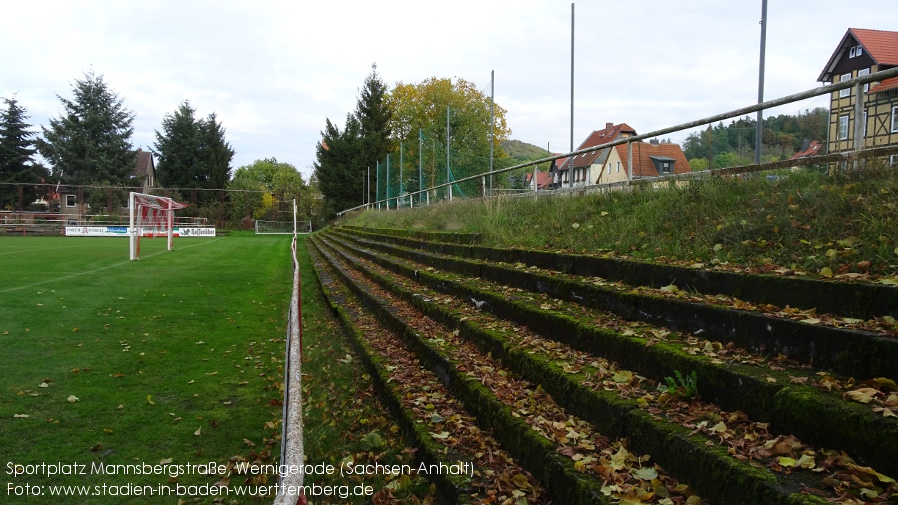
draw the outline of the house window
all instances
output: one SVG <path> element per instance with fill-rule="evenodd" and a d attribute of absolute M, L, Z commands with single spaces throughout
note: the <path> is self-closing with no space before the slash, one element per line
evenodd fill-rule
<path fill-rule="evenodd" d="M 66 207 L 68 208 L 72 208 L 76 207 L 76 195 L 72 194 L 67 194 L 66 197 Z"/>
<path fill-rule="evenodd" d="M 891 155 L 889 161 L 890 166 L 894 167 L 898 167 L 898 155 Z"/>
<path fill-rule="evenodd" d="M 621 163 L 619 160 L 617 163 L 617 173 L 620 173 L 621 169 Z"/>
<path fill-rule="evenodd" d="M 856 46 L 852 46 L 850 49 L 850 51 L 849 58 L 853 58 L 856 57 Z"/>
<path fill-rule="evenodd" d="M 662 174 L 670 174 L 670 163 L 668 162 L 664 162 L 662 165 Z"/>
<path fill-rule="evenodd" d="M 851 92 L 850 88 L 847 88 L 839 90 L 839 98 L 842 98 L 850 96 Z M 851 79 L 852 76 L 850 72 L 846 74 L 842 74 L 840 78 L 840 82 L 844 82 Z"/>
<path fill-rule="evenodd" d="M 838 134 L 838 140 L 844 140 L 848 139 L 849 115 L 843 115 L 839 117 Z M 894 117 L 894 112 L 898 107 L 893 108 L 893 119 Z M 893 125 L 894 127 L 894 120 Z"/>
<path fill-rule="evenodd" d="M 862 69 L 858 71 L 857 75 L 858 77 L 865 76 L 870 74 L 870 70 L 871 69 L 867 68 L 866 69 Z M 865 93 L 869 91 L 869 83 L 865 83 L 867 84 L 864 84 L 864 91 Z"/>
<path fill-rule="evenodd" d="M 892 119 L 891 132 L 898 132 L 898 106 L 893 106 L 892 111 Z"/>
<path fill-rule="evenodd" d="M 862 56 L 863 52 L 863 49 L 861 45 L 860 44 L 856 46 L 856 49 L 855 56 L 858 57 Z"/>

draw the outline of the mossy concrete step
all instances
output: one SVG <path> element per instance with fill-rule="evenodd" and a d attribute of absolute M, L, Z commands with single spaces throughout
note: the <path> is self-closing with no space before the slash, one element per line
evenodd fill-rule
<path fill-rule="evenodd" d="M 355 322 L 358 316 L 345 300 L 345 296 L 336 286 L 336 282 L 327 271 L 320 267 L 321 259 L 311 247 L 310 251 L 323 294 L 350 337 L 352 343 L 358 352 L 364 365 L 372 377 L 373 383 L 411 446 L 417 448 L 415 459 L 427 465 L 453 464 L 462 459 L 458 456 L 446 454 L 443 446 L 434 442 L 424 425 L 418 422 L 414 414 L 402 408 L 402 397 L 391 384 L 386 365 L 376 355 Z M 438 490 L 438 497 L 442 503 L 464 505 L 471 503 L 470 495 L 477 491 L 471 485 L 470 479 L 463 475 L 455 475 L 447 473 L 437 473 L 429 477 Z"/>
<path fill-rule="evenodd" d="M 587 277 L 594 276 L 635 285 L 660 287 L 672 284 L 683 290 L 736 297 L 745 301 L 806 309 L 816 308 L 817 312 L 866 319 L 888 315 L 898 318 L 898 287 L 882 284 L 834 281 L 804 277 L 747 274 L 738 272 L 692 268 L 642 261 L 538 250 L 490 247 L 446 242 L 419 237 L 388 233 L 383 230 L 354 227 L 342 227 L 345 231 L 374 240 L 389 242 L 406 247 L 463 258 L 514 264 L 519 263 L 532 267 Z"/>
<path fill-rule="evenodd" d="M 435 254 L 355 237 L 355 241 L 362 246 L 373 248 L 392 256 L 404 258 L 433 268 L 499 283 L 613 313 L 630 320 L 640 320 L 723 342 L 733 342 L 754 352 L 773 355 L 782 354 L 800 362 L 864 380 L 883 377 L 898 381 L 898 339 L 870 332 L 808 324 L 788 319 L 768 316 L 757 312 L 738 310 L 662 297 L 618 291 L 593 284 L 572 276 L 558 276 L 485 261 Z"/>
<path fill-rule="evenodd" d="M 478 381 L 457 371 L 446 358 L 419 338 L 390 307 L 381 302 L 363 286 L 355 282 L 345 274 L 347 266 L 320 246 L 316 238 L 310 242 L 317 250 L 342 276 L 342 281 L 366 306 L 384 324 L 391 329 L 409 346 L 422 362 L 428 365 L 431 369 L 478 420 L 484 428 L 491 430 L 506 450 L 541 481 L 557 503 L 567 503 L 608 505 L 612 501 L 601 492 L 602 482 L 576 470 L 572 460 L 557 453 L 552 442 L 536 433 L 523 420 L 512 415 L 509 408 L 500 403 L 485 386 Z"/>
<path fill-rule="evenodd" d="M 479 244 L 482 240 L 482 235 L 477 233 L 471 233 L 440 231 L 430 231 L 401 229 L 379 228 L 378 232 L 381 236 L 415 240 L 430 243 L 457 244 Z M 365 228 L 353 226 L 342 226 L 346 229 L 365 230 Z"/>
<path fill-rule="evenodd" d="M 593 390 L 577 382 L 546 359 L 541 359 L 524 350 L 509 345 L 499 336 L 476 326 L 462 316 L 454 315 L 452 309 L 421 298 L 366 268 L 355 265 L 357 269 L 384 288 L 418 307 L 426 315 L 452 329 L 458 329 L 463 337 L 480 345 L 485 353 L 491 353 L 514 372 L 543 387 L 570 412 L 591 422 L 605 436 L 612 438 L 627 438 L 633 448 L 642 453 L 648 453 L 666 469 L 694 486 L 701 495 L 718 503 L 750 504 L 765 503 L 824 503 L 820 498 L 800 494 L 801 488 L 815 479 L 801 480 L 810 476 L 777 474 L 765 468 L 756 468 L 732 458 L 723 447 L 706 445 L 707 439 L 699 435 L 694 435 L 685 427 L 654 417 L 638 407 L 637 400 L 622 399 L 614 393 Z M 451 370 L 452 364 L 450 360 L 412 334 L 408 338 L 416 341 L 414 345 L 425 353 L 433 354 L 440 370 Z M 394 317 L 382 300 L 372 310 L 383 310 L 386 317 Z M 341 261 L 351 264 L 355 262 L 353 257 L 335 249 Z M 397 331 L 408 331 L 402 321 L 397 321 Z"/>
<path fill-rule="evenodd" d="M 502 292 L 490 292 L 475 281 L 467 282 L 423 270 L 416 266 L 357 247 L 350 243 L 336 239 L 341 246 L 352 249 L 354 253 L 432 289 L 467 300 L 475 299 L 483 303 L 483 309 L 503 319 L 528 327 L 547 338 L 559 341 L 579 350 L 614 361 L 628 369 L 659 381 L 679 370 L 688 373 L 695 370 L 700 378 L 702 397 L 729 410 L 742 410 L 757 421 L 768 422 L 781 431 L 792 433 L 815 445 L 844 450 L 863 464 L 874 466 L 890 474 L 898 474 L 898 461 L 890 455 L 898 454 L 898 420 L 876 415 L 866 405 L 844 401 L 834 393 L 826 393 L 809 386 L 790 384 L 790 372 L 767 370 L 739 364 L 719 365 L 712 363 L 709 357 L 690 354 L 682 349 L 682 345 L 660 343 L 647 347 L 645 338 L 624 335 L 595 326 L 588 316 L 542 309 L 538 303 L 515 299 Z M 814 370 L 803 370 L 807 375 Z"/>

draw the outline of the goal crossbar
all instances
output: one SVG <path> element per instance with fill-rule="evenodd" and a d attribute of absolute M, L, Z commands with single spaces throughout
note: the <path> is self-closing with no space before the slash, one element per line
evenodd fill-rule
<path fill-rule="evenodd" d="M 255 234 L 307 234 L 312 232 L 312 225 L 311 221 L 277 221 L 255 220 Z"/>
<path fill-rule="evenodd" d="M 140 245 L 140 237 L 152 238 L 158 236 L 167 236 L 167 250 L 173 250 L 174 211 L 188 206 L 167 197 L 131 192 L 129 196 L 129 238 L 130 260 L 139 259 Z"/>

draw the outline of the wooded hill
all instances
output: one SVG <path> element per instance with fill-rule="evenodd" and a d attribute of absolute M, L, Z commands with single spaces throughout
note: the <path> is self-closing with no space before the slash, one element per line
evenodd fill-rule
<path fill-rule="evenodd" d="M 726 123 L 721 122 L 702 131 L 690 134 L 681 145 L 693 171 L 708 169 L 710 160 L 712 169 L 753 163 L 754 157 L 757 120 L 746 116 Z M 794 115 L 783 114 L 764 118 L 762 161 L 775 161 L 789 158 L 801 150 L 804 140 L 826 143 L 826 128 L 829 112 L 826 108 L 819 107 L 812 110 L 806 110 Z M 511 163 L 502 164 L 508 166 L 544 158 L 552 154 L 544 148 L 517 140 L 508 140 L 500 142 L 500 147 L 506 152 Z M 548 162 L 539 166 L 540 170 L 548 170 Z"/>

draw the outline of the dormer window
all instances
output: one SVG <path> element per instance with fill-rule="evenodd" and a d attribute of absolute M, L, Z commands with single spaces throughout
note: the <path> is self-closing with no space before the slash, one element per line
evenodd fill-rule
<path fill-rule="evenodd" d="M 849 53 L 849 58 L 853 58 L 862 56 L 863 54 L 863 50 L 862 46 L 859 44 L 851 47 Z"/>
<path fill-rule="evenodd" d="M 673 158 L 662 156 L 650 156 L 650 160 L 651 159 L 659 175 L 669 175 L 674 173 L 674 167 L 675 161 Z"/>

